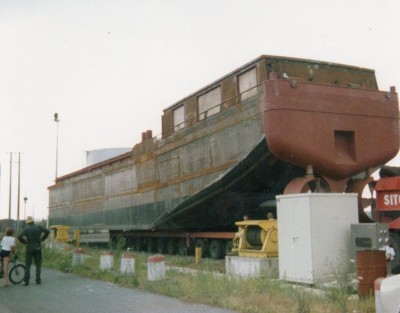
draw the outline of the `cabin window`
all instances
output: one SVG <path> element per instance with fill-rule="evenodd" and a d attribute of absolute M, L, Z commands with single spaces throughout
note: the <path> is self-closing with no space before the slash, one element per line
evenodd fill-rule
<path fill-rule="evenodd" d="M 243 101 L 252 97 L 256 95 L 257 93 L 257 73 L 256 68 L 253 68 L 238 76 L 239 84 L 239 92 L 241 95 L 241 101 Z"/>
<path fill-rule="evenodd" d="M 202 120 L 215 114 L 220 112 L 221 96 L 221 87 L 218 87 L 198 97 L 198 108 L 199 120 Z"/>
<path fill-rule="evenodd" d="M 185 127 L 184 120 L 184 105 L 182 105 L 177 108 L 173 110 L 173 120 L 174 132 L 178 131 L 181 129 Z"/>

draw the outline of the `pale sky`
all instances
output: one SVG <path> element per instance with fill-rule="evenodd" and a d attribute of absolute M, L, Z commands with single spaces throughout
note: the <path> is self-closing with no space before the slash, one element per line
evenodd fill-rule
<path fill-rule="evenodd" d="M 152 128 L 154 136 L 160 133 L 162 110 L 202 87 L 263 54 L 315 59 L 375 69 L 379 87 L 386 91 L 393 85 L 400 89 L 400 0 L 338 0 L 334 1 L 314 0 L 248 0 L 244 1 L 230 0 L 74 0 L 40 1 L 0 0 L 0 162 L 1 166 L 0 205 L 0 218 L 8 218 L 9 198 L 10 152 L 14 152 L 12 178 L 12 217 L 16 218 L 17 206 L 18 152 L 21 152 L 20 189 L 20 219 L 24 217 L 24 196 L 28 198 L 25 215 L 33 215 L 36 219 L 48 217 L 48 187 L 54 183 L 56 156 L 56 124 L 52 118 L 56 111 L 59 115 L 59 144 L 58 177 L 84 167 L 84 151 L 104 148 L 131 147 L 140 141 L 142 131 Z M 389 164 L 400 166 L 397 158 Z"/>

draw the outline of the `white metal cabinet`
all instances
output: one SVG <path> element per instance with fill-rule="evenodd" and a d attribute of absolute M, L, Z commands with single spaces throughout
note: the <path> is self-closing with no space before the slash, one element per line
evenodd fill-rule
<path fill-rule="evenodd" d="M 321 193 L 305 193 L 291 195 L 277 196 L 278 231 L 279 241 L 279 275 L 280 279 L 296 282 L 311 284 L 331 279 L 334 272 L 346 262 L 350 262 L 350 225 L 358 222 L 357 194 Z"/>

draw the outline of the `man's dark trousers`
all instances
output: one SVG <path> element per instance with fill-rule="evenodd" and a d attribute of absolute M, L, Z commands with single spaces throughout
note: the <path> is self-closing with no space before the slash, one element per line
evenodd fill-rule
<path fill-rule="evenodd" d="M 32 260 L 34 260 L 36 268 L 36 283 L 40 283 L 41 281 L 41 271 L 42 253 L 42 249 L 37 250 L 33 252 L 27 250 L 29 250 L 28 248 L 26 251 L 26 261 L 25 259 L 26 268 L 24 280 L 25 283 L 29 283 L 30 277 L 30 269 L 32 264 Z"/>

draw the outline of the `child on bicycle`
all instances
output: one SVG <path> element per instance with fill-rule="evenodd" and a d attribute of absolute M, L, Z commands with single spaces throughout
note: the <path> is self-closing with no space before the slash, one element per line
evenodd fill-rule
<path fill-rule="evenodd" d="M 11 251 L 14 255 L 16 252 L 16 239 L 12 236 L 14 232 L 13 228 L 6 228 L 6 233 L 1 242 L 1 250 L 0 255 L 3 260 L 4 261 L 0 264 L 5 267 L 4 268 L 0 268 L 0 272 L 5 273 L 4 276 L 4 287 L 9 286 L 9 282 L 8 271 L 10 257 Z"/>

